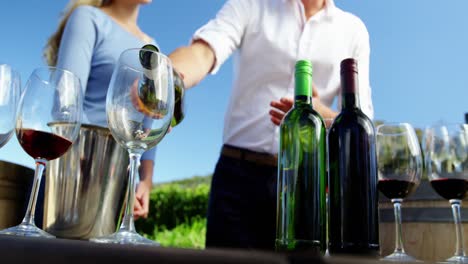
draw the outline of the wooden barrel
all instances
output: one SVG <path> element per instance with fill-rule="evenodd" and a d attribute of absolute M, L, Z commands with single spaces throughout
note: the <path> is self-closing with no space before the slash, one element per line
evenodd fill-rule
<path fill-rule="evenodd" d="M 20 223 L 23 217 L 26 201 L 29 196 L 30 187 L 33 179 L 34 173 L 32 169 L 12 163 L 4 161 L 0 161 L 0 229 L 16 225 Z"/>
<path fill-rule="evenodd" d="M 439 261 L 444 260 L 453 255 L 455 251 L 456 239 L 454 222 L 450 205 L 448 201 L 442 198 L 435 193 L 427 180 L 423 180 L 416 191 L 411 196 L 404 200 L 402 207 L 402 233 L 405 251 L 418 259 L 428 261 Z M 392 253 L 395 247 L 395 230 L 393 206 L 389 200 L 381 195 L 379 204 L 380 212 L 380 233 L 381 255 L 385 256 Z M 468 246 L 468 205 L 462 203 L 461 213 L 464 231 L 464 244 Z"/>

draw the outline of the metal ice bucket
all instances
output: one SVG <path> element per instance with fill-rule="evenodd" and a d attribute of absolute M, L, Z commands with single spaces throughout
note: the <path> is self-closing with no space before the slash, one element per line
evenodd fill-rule
<path fill-rule="evenodd" d="M 5 161 L 0 161 L 0 229 L 10 227 L 20 223 L 24 214 L 24 210 L 29 194 L 30 187 L 34 174 L 34 170 L 20 165 Z"/>
<path fill-rule="evenodd" d="M 107 128 L 90 125 L 81 125 L 79 136 L 67 153 L 58 159 L 49 162 L 46 169 L 46 186 L 44 202 L 44 223 L 43 228 L 48 232 L 58 237 L 77 239 L 87 239 L 112 233 L 116 230 L 124 200 L 127 181 L 128 153 L 115 141 Z M 59 130 L 62 124 L 55 124 Z"/>

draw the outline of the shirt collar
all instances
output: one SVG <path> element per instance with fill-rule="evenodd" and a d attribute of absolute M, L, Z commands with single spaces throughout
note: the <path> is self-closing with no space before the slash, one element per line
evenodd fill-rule
<path fill-rule="evenodd" d="M 336 6 L 334 2 L 334 0 L 326 0 L 325 9 L 325 13 L 327 17 L 331 19 L 335 13 L 336 11 Z"/>
<path fill-rule="evenodd" d="M 326 18 L 331 19 L 333 18 L 337 8 L 334 2 L 334 0 L 325 0 L 324 14 Z M 302 4 L 301 0 L 284 0 L 284 2 L 294 2 L 292 1 L 298 2 Z"/>

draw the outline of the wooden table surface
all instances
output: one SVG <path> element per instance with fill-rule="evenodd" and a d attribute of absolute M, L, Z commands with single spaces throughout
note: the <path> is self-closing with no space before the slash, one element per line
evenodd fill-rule
<path fill-rule="evenodd" d="M 150 263 L 154 264 L 169 263 L 230 263 L 234 264 L 243 263 L 274 263 L 280 264 L 291 263 L 287 256 L 275 253 L 240 250 L 201 250 L 181 249 L 147 246 L 116 245 L 104 244 L 98 244 L 85 241 L 58 239 L 48 239 L 5 236 L 0 236 L 0 264 L 21 263 L 26 263 L 33 264 L 42 263 L 53 264 L 57 263 L 64 264 L 87 263 L 128 263 L 143 264 Z M 308 263 L 321 263 L 321 259 L 316 257 L 310 257 Z"/>
<path fill-rule="evenodd" d="M 59 239 L 49 239 L 6 236 L 0 235 L 0 264 L 20 263 L 37 264 L 37 263 L 52 264 L 58 263 L 62 264 L 89 263 L 128 263 L 143 264 L 150 263 L 155 264 L 170 263 L 202 263 L 206 264 L 215 263 L 234 263 L 238 264 L 263 263 L 283 264 L 290 263 L 296 264 L 309 263 L 368 264 L 387 263 L 376 259 L 368 259 L 350 256 L 330 257 L 319 257 L 314 255 L 300 254 L 292 254 L 288 255 L 271 252 L 265 252 L 246 250 L 208 249 L 204 250 L 182 249 L 146 246 L 114 245 L 93 243 L 86 241 Z"/>

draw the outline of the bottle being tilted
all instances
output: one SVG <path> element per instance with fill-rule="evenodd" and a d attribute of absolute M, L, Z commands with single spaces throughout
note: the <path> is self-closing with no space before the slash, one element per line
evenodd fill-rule
<path fill-rule="evenodd" d="M 177 71 L 173 70 L 173 79 L 175 92 L 174 94 L 175 98 L 174 111 L 173 117 L 171 122 L 171 126 L 173 127 L 179 124 L 184 118 L 184 94 L 185 90 L 184 83 L 180 75 Z M 140 88 L 139 96 L 144 105 L 152 105 L 162 103 L 156 94 L 154 94 L 155 89 L 145 89 L 145 86 L 149 86 L 154 85 L 154 80 L 148 79 L 150 78 L 145 78 Z M 157 67 L 157 63 L 154 56 L 151 56 L 152 52 L 149 51 L 154 51 L 159 52 L 159 50 L 154 44 L 148 44 L 143 46 L 139 56 L 140 62 L 142 66 L 146 69 L 150 70 L 154 67 Z"/>
<path fill-rule="evenodd" d="M 326 135 L 324 123 L 321 117 L 312 107 L 312 65 L 310 61 L 301 60 L 296 63 L 295 70 L 295 99 L 293 108 L 286 114 L 280 126 L 280 141 L 278 157 L 277 210 L 277 227 L 275 247 L 277 251 L 311 251 L 316 253 L 325 251 L 326 225 L 326 206 L 325 202 L 326 170 L 326 161 L 325 157 L 326 145 Z"/>

